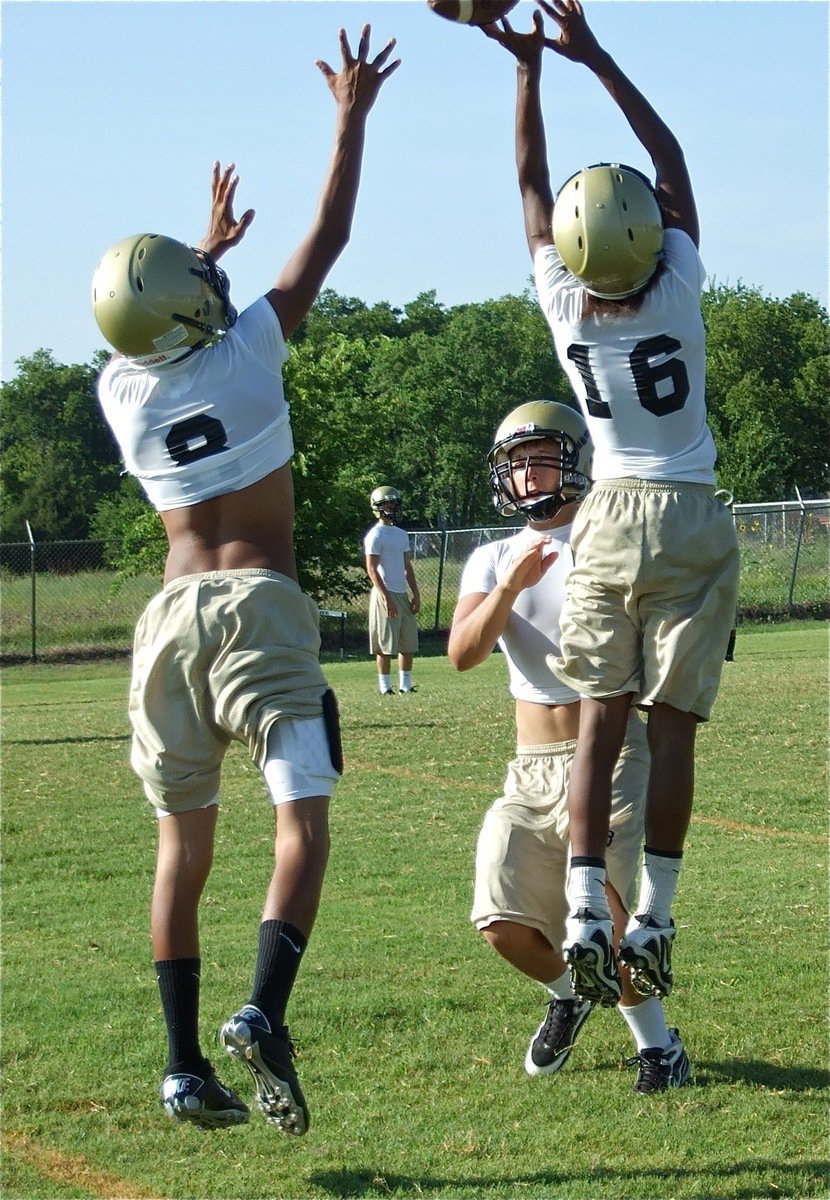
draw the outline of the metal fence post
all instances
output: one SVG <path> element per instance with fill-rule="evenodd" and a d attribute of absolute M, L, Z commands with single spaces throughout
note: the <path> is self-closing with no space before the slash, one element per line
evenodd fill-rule
<path fill-rule="evenodd" d="M 36 564 L 35 560 L 36 550 L 33 534 L 30 523 L 27 519 L 25 523 L 30 545 L 31 600 L 31 660 L 36 662 Z"/>
<path fill-rule="evenodd" d="M 788 594 L 787 606 L 788 616 L 792 616 L 793 606 L 793 600 L 799 556 L 803 535 L 806 518 L 806 507 L 797 485 L 795 488 L 796 495 L 800 505 L 800 518 L 794 554 L 792 570 Z"/>
<path fill-rule="evenodd" d="M 439 561 L 439 567 L 436 596 L 436 602 L 433 632 L 437 633 L 440 623 L 440 611 L 445 560 L 448 540 L 448 536 L 446 528 L 441 529 L 441 547 Z"/>

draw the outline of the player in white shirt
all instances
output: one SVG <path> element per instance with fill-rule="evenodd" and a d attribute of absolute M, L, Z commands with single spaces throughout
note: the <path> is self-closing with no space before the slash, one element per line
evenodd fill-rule
<path fill-rule="evenodd" d="M 533 1076 L 555 1073 L 566 1063 L 581 1027 L 593 1008 L 592 998 L 577 998 L 562 951 L 567 913 L 566 885 L 569 835 L 567 788 L 579 727 L 579 695 L 552 673 L 548 659 L 559 652 L 559 616 L 572 563 L 569 541 L 577 506 L 590 487 L 591 446 L 585 421 L 574 409 L 544 400 L 519 406 L 502 421 L 488 459 L 495 504 L 503 515 L 522 514 L 528 527 L 507 539 L 479 547 L 465 565 L 449 640 L 449 660 L 462 671 L 483 663 L 498 643 L 505 655 L 515 707 L 517 750 L 508 768 L 502 795 L 487 812 L 478 840 L 472 920 L 488 942 L 516 969 L 547 987 L 548 1009 L 527 1050 L 524 1067 Z M 615 942 L 623 932 L 634 895 L 642 832 L 648 757 L 644 724 L 632 711 L 624 745 L 614 773 L 605 889 L 615 918 Z M 623 968 L 616 998 L 637 1043 L 637 1091 L 650 1092 L 684 1084 L 689 1076 L 689 1061 L 677 1031 L 667 1029 L 661 1000 L 639 996 Z"/>
<path fill-rule="evenodd" d="M 401 516 L 402 496 L 397 489 L 382 485 L 373 490 L 369 501 L 377 521 L 364 537 L 365 567 L 372 586 L 369 610 L 369 649 L 376 661 L 379 693 L 384 696 L 394 694 L 391 682 L 391 657 L 397 654 L 399 673 L 399 693 L 408 694 L 417 690 L 412 679 L 413 659 L 419 648 L 417 616 L 420 610 L 420 594 L 411 558 L 409 536 L 397 523 Z"/>
<path fill-rule="evenodd" d="M 151 916 L 152 945 L 168 1036 L 168 1061 L 160 1091 L 165 1112 L 175 1120 L 214 1128 L 247 1122 L 249 1109 L 217 1076 L 201 1049 L 198 1026 L 200 983 L 199 901 L 212 864 L 222 763 L 231 740 L 243 741 L 260 769 L 274 805 L 274 868 L 265 897 L 251 997 L 221 1028 L 220 1042 L 252 1075 L 259 1107 L 268 1121 L 285 1133 L 301 1136 L 309 1126 L 308 1110 L 294 1068 L 285 1010 L 318 909 L 329 849 L 328 806 L 342 767 L 336 703 L 319 665 L 319 622 L 316 606 L 299 588 L 293 545 L 294 503 L 290 460 L 294 448 L 281 374 L 289 340 L 313 304 L 332 265 L 349 241 L 361 171 L 366 120 L 383 83 L 399 63 L 388 62 L 395 40 L 369 60 L 370 26 L 365 25 L 355 54 L 340 30 L 341 70 L 317 61 L 336 103 L 335 144 L 310 229 L 268 292 L 237 317 L 218 258 L 244 236 L 255 214 L 250 210 L 237 222 L 232 209 L 239 177 L 214 164 L 211 220 L 207 236 L 197 249 L 150 233 L 127 238 L 106 252 L 93 281 L 93 308 L 102 332 L 116 352 L 99 379 L 99 397 L 128 470 L 138 478 L 163 522 L 169 545 L 162 592 L 149 603 L 136 628 L 130 706 L 133 729 L 132 764 L 158 817 L 158 855 Z"/>
<path fill-rule="evenodd" d="M 672 985 L 671 948 L 675 932 L 671 911 L 693 799 L 694 750 L 697 722 L 708 719 L 716 695 L 737 599 L 738 549 L 732 516 L 715 496 L 715 445 L 706 422 L 704 332 L 699 299 L 705 276 L 698 254 L 699 228 L 692 188 L 681 147 L 675 136 L 591 33 L 578 0 L 537 1 L 559 28 L 557 39 L 546 39 L 542 14 L 534 11 L 532 31 L 519 35 L 505 21 L 484 30 L 517 58 L 516 156 L 528 245 L 533 259 L 539 300 L 595 444 L 594 488 L 577 515 L 571 542 L 575 559 L 561 620 L 562 642 L 551 669 L 582 695 L 579 742 L 570 783 L 572 856 L 566 953 L 578 995 L 615 995 L 617 964 L 608 958 L 612 922 L 604 891 L 612 775 L 633 703 L 647 711 L 651 759 L 640 897 L 619 951 L 643 994 L 667 995 Z M 656 185 L 632 168 L 604 163 L 578 172 L 552 197 L 539 89 L 545 47 L 590 69 L 612 97 L 653 163 Z"/>

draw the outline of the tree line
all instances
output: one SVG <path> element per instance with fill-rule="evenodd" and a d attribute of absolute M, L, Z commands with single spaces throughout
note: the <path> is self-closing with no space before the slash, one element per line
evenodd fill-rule
<path fill-rule="evenodd" d="M 284 376 L 295 438 L 296 538 L 302 585 L 315 595 L 351 594 L 361 535 L 372 520 L 367 497 L 379 483 L 394 485 L 404 494 L 406 524 L 411 528 L 473 527 L 494 522 L 485 460 L 496 426 L 512 407 L 535 398 L 573 403 L 570 387 L 554 355 L 548 328 L 529 285 L 524 294 L 446 308 L 428 291 L 399 310 L 384 302 L 373 305 L 325 289 L 294 338 Z M 755 288 L 715 286 L 703 293 L 703 313 L 708 336 L 707 399 L 718 455 L 718 483 L 740 501 L 770 501 L 828 494 L 828 314 L 818 301 L 800 292 L 784 299 L 766 297 Z M 109 539 L 120 547 L 115 565 L 124 572 L 160 571 L 165 550 L 161 524 L 134 480 L 122 474 L 117 450 L 98 408 L 94 382 L 107 357 L 103 350 L 89 364 L 63 365 L 42 348 L 17 362 L 17 376 L 2 386 L 0 543 L 24 541 L 28 521 L 37 540 Z"/>

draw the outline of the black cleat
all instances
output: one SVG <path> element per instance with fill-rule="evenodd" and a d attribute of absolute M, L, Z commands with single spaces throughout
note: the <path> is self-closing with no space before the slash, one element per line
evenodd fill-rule
<path fill-rule="evenodd" d="M 290 1135 L 301 1136 L 306 1133 L 310 1122 L 309 1112 L 293 1066 L 294 1048 L 288 1036 L 288 1027 L 284 1026 L 273 1032 L 264 1014 L 254 1005 L 246 1005 L 229 1019 L 220 1031 L 220 1040 L 227 1053 L 242 1062 L 251 1073 L 257 1091 L 257 1104 L 268 1122 Z"/>
<path fill-rule="evenodd" d="M 554 1073 L 564 1066 L 569 1057 L 580 1029 L 592 1011 L 593 1005 L 590 1001 L 578 999 L 561 999 L 554 997 L 549 1002 L 547 1015 L 536 1032 L 528 1050 L 525 1060 L 525 1068 L 528 1074 L 534 1076 Z"/>
<path fill-rule="evenodd" d="M 211 1072 L 206 1079 L 187 1073 L 170 1073 L 163 1078 L 161 1089 L 161 1101 L 165 1111 L 170 1118 L 180 1123 L 192 1123 L 203 1128 L 222 1128 L 249 1122 L 249 1109 L 233 1091 L 221 1083 L 215 1073 Z"/>

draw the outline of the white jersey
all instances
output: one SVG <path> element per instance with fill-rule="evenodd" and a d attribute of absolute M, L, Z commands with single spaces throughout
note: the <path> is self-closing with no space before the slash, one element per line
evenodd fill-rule
<path fill-rule="evenodd" d="M 597 480 L 626 477 L 714 484 L 715 444 L 706 420 L 705 385 L 705 332 L 699 300 L 706 274 L 693 241 L 683 230 L 666 228 L 659 276 L 644 293 L 639 309 L 582 318 L 583 286 L 565 266 L 553 244 L 542 247 L 535 256 L 535 279 L 540 304 L 552 331 L 557 355 L 568 376 L 591 433 L 594 447 L 592 476 Z"/>
<path fill-rule="evenodd" d="M 379 523 L 371 527 L 364 539 L 365 554 L 379 557 L 378 571 L 388 591 L 398 593 L 407 593 L 407 583 L 404 556 L 410 549 L 409 534 L 398 526 L 389 526 Z"/>
<path fill-rule="evenodd" d="M 157 511 L 187 507 L 249 486 L 290 460 L 293 450 L 289 410 L 284 394 L 281 369 L 289 354 L 278 318 L 267 298 L 263 297 L 242 312 L 237 321 L 218 342 L 176 362 L 153 366 L 140 365 L 126 357 L 115 356 L 104 369 L 98 383 L 99 401 L 119 446 L 128 472 L 137 478 Z"/>
<path fill-rule="evenodd" d="M 517 596 L 499 644 L 507 659 L 511 694 L 516 699 L 543 704 L 569 704 L 579 699 L 578 693 L 560 682 L 547 665 L 547 655 L 558 656 L 560 649 L 559 617 L 565 594 L 566 577 L 574 563 L 569 542 L 572 528 L 571 524 L 547 531 L 550 542 L 549 552 L 558 551 L 559 558 L 536 585 L 525 589 Z M 463 570 L 458 598 L 477 593 L 490 594 L 505 575 L 515 554 L 539 534 L 527 527 L 509 538 L 481 546 L 470 556 Z"/>

